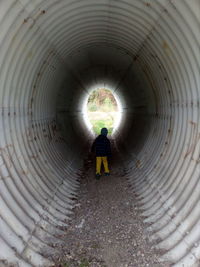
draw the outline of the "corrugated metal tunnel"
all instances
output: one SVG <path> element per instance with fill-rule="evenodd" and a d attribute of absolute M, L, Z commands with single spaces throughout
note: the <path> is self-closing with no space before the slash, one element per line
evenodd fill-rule
<path fill-rule="evenodd" d="M 161 260 L 169 260 L 176 266 L 200 266 L 200 110 L 200 4 L 199 0 L 82 0 L 0 0 L 0 99 L 1 103 L 0 136 L 0 257 L 2 266 L 13 263 L 23 266 L 44 266 L 49 264 L 39 251 L 47 245 L 46 238 L 54 238 L 54 233 L 67 224 L 78 186 L 78 177 L 82 163 L 82 159 L 87 149 L 90 136 L 83 122 L 83 104 L 92 88 L 102 86 L 111 89 L 122 101 L 123 119 L 115 138 L 124 159 L 128 178 L 135 188 L 151 235 L 151 240 L 157 247 L 165 252 Z"/>

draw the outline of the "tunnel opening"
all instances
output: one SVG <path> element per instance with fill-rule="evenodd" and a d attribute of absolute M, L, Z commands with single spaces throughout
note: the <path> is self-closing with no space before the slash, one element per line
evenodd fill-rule
<path fill-rule="evenodd" d="M 99 88 L 92 90 L 88 96 L 88 99 L 86 99 L 86 108 L 83 109 L 86 110 L 84 114 L 85 121 L 88 128 L 92 130 L 93 134 L 98 135 L 100 132 L 101 128 L 105 128 L 104 127 L 108 129 L 108 134 L 111 135 L 117 130 L 120 124 L 122 116 L 122 110 L 121 105 L 119 100 L 117 101 L 111 90 L 110 90 L 106 88 Z"/>

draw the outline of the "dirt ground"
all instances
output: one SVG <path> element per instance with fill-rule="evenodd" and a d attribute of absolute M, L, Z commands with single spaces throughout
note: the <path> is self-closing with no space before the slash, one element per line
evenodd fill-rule
<path fill-rule="evenodd" d="M 135 196 L 132 191 L 131 187 L 127 180 L 122 168 L 120 168 L 120 162 L 115 160 L 111 164 L 111 176 L 102 176 L 100 180 L 95 179 L 94 161 L 90 158 L 85 161 L 85 170 L 80 180 L 80 190 L 78 199 L 68 228 L 63 236 L 64 244 L 60 247 L 55 248 L 51 258 L 55 263 L 54 267 L 146 267 L 164 267 L 169 266 L 159 262 L 159 257 L 151 247 L 148 242 L 142 218 L 140 214 Z"/>

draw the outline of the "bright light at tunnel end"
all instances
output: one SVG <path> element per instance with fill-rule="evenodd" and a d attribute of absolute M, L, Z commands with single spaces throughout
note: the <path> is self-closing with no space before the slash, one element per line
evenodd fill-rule
<path fill-rule="evenodd" d="M 93 126 L 90 121 L 88 115 L 88 100 L 93 91 L 98 90 L 102 88 L 104 88 L 110 91 L 113 95 L 116 101 L 117 105 L 117 115 L 115 119 L 111 136 L 112 136 L 115 134 L 119 127 L 122 120 L 123 111 L 121 102 L 119 97 L 112 88 L 103 86 L 94 86 L 89 88 L 88 93 L 85 98 L 83 102 L 83 107 L 82 109 L 84 122 L 89 132 L 92 136 L 95 136 L 95 134 L 93 130 Z"/>

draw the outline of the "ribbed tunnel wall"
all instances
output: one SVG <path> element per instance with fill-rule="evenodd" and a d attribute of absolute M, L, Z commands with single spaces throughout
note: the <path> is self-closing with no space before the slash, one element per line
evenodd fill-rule
<path fill-rule="evenodd" d="M 78 187 L 78 179 L 90 136 L 83 122 L 82 108 L 90 90 L 101 86 L 109 88 L 121 99 L 123 111 L 123 121 L 115 136 L 128 178 L 138 196 L 151 236 L 151 242 L 164 252 L 162 259 L 172 262 L 176 266 L 200 266 L 200 112 L 199 108 L 200 94 L 200 0 L 76 0 L 0 0 L 0 188 L 0 257 L 2 266 L 13 263 L 23 266 L 44 266 L 49 264 L 41 253 L 43 247 L 48 246 L 47 240 L 55 238 L 54 234 L 67 225 Z"/>

